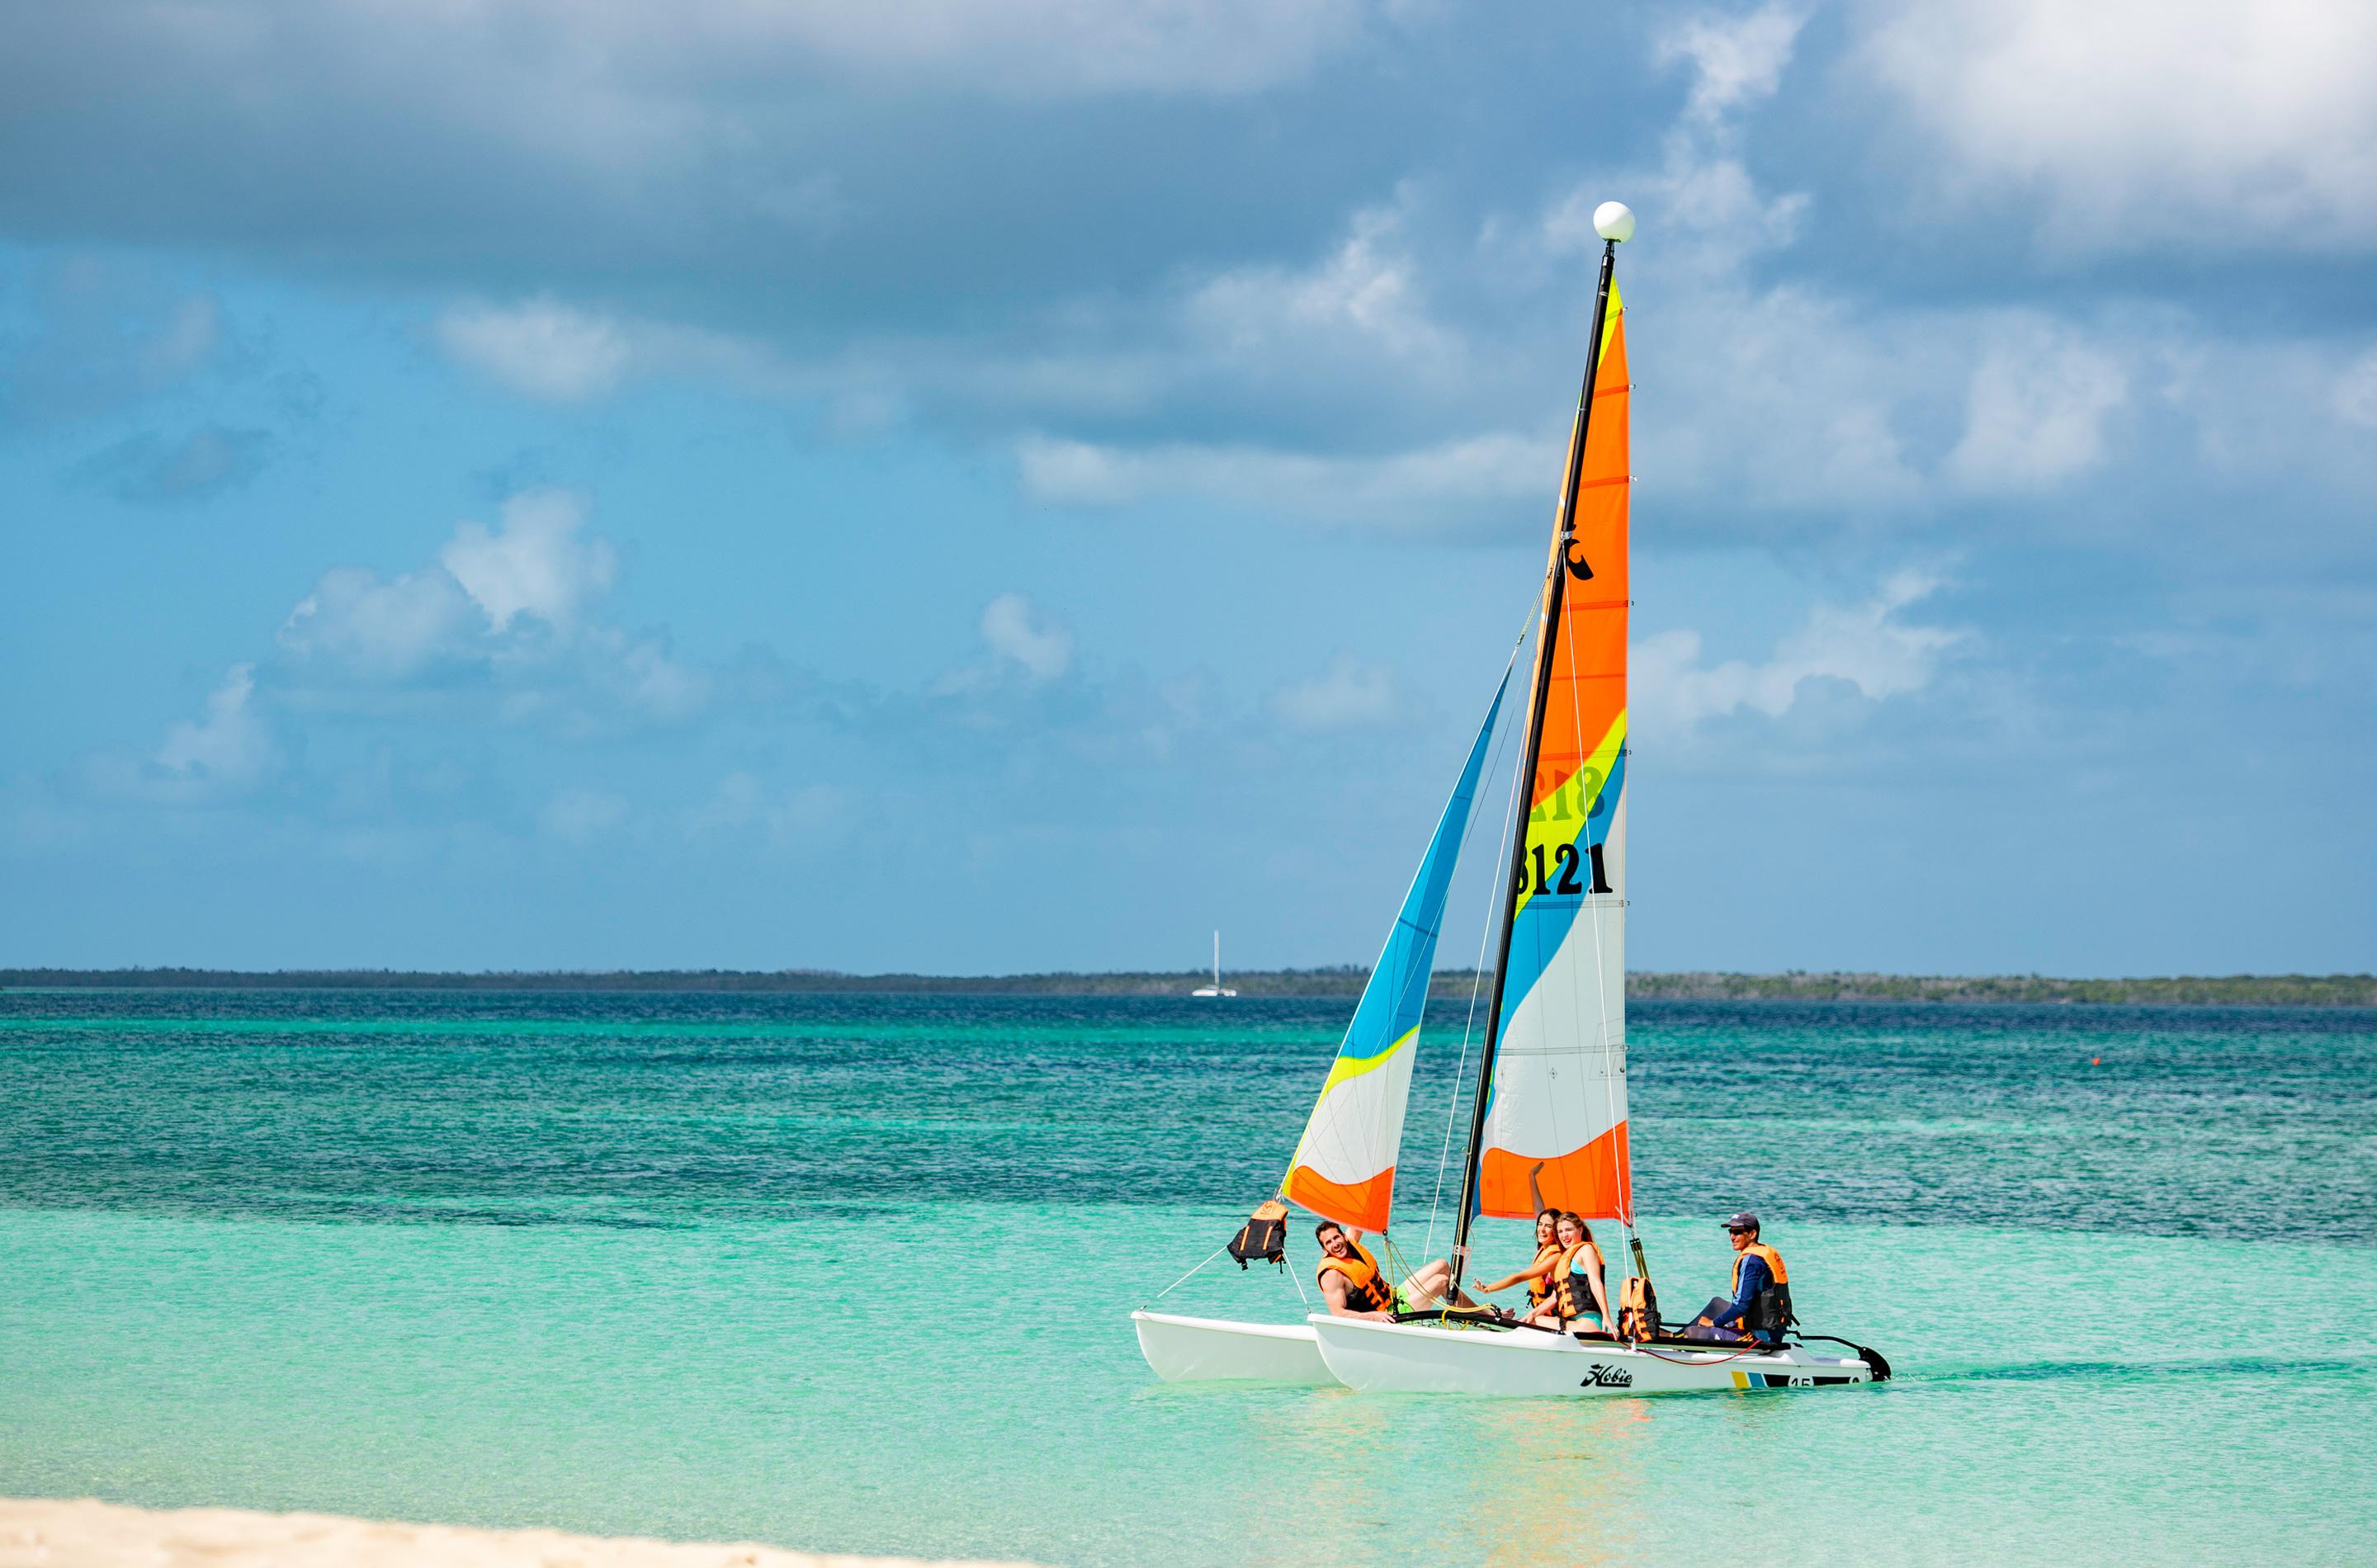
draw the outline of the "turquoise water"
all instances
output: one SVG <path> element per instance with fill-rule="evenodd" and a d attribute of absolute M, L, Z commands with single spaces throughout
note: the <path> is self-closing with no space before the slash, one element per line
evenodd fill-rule
<path fill-rule="evenodd" d="M 1882 1347 L 1900 1371 L 1889 1385 L 1818 1393 L 1530 1403 L 1157 1384 L 1140 1361 L 1125 1314 L 1219 1244 L 1275 1177 L 1344 1019 L 1345 1004 L 970 999 L 6 993 L 0 1002 L 0 1491 L 240 1505 L 1077 1563 L 1375 1562 L 1413 1551 L 1493 1560 L 1701 1562 L 1758 1544 L 1789 1562 L 2363 1561 L 2377 1357 L 2377 1013 L 2335 1011 L 1650 1005 L 1633 1013 L 1635 1141 L 1647 1247 L 1670 1310 L 1723 1282 L 1718 1215 L 1747 1203 L 1765 1214 L 1810 1323 Z M 1462 1016 L 1435 1014 L 1405 1153 L 1404 1251 L 1420 1252 Z M 1213 1267 L 1165 1299 L 1187 1310 L 1293 1318 L 1296 1293 L 1279 1275 Z M 1514 1227 L 1495 1227 L 1487 1262 L 1525 1253 Z"/>

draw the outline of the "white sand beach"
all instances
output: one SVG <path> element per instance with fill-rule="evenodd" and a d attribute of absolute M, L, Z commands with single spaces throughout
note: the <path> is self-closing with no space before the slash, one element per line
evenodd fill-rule
<path fill-rule="evenodd" d="M 699 1543 L 581 1536 L 551 1529 L 491 1529 L 384 1522 L 315 1514 L 274 1514 L 229 1509 L 150 1510 L 88 1500 L 0 1499 L 0 1568 L 367 1568 L 431 1563 L 472 1568 L 927 1568 L 917 1560 L 815 1554 L 749 1543 Z M 940 1568 L 1029 1568 L 1025 1565 L 946 1564 Z"/>

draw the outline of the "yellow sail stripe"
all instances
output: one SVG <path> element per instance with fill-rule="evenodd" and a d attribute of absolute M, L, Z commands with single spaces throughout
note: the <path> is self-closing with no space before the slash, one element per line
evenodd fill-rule
<path fill-rule="evenodd" d="M 1419 1028 L 1415 1025 L 1393 1042 L 1388 1049 L 1365 1058 L 1348 1058 L 1341 1055 L 1333 1064 L 1319 1097 L 1323 1099 L 1341 1083 L 1376 1070 L 1386 1063 L 1415 1039 Z"/>
<path fill-rule="evenodd" d="M 1375 1071 L 1392 1061 L 1398 1053 L 1414 1044 L 1420 1026 L 1415 1024 L 1386 1049 L 1365 1058 L 1348 1058 L 1341 1055 L 1335 1061 L 1316 1101 L 1315 1107 L 1290 1162 L 1291 1176 L 1297 1166 L 1304 1164 L 1305 1147 L 1327 1106 L 1331 1094 L 1341 1084 Z"/>
<path fill-rule="evenodd" d="M 1529 849 L 1543 846 L 1548 858 L 1554 846 L 1581 839 L 1624 745 L 1628 714 L 1622 709 L 1600 742 L 1573 774 L 1530 811 L 1526 843 Z M 1513 920 L 1534 895 L 1532 875 L 1523 879 L 1519 896 L 1512 907 Z M 1584 795 L 1586 779 L 1593 781 L 1591 796 Z M 1531 855 L 1521 865 L 1531 868 Z"/>

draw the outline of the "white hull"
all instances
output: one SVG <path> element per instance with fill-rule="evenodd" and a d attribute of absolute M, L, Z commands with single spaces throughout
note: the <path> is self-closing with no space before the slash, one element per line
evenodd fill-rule
<path fill-rule="evenodd" d="M 1818 1355 L 1800 1347 L 1747 1354 L 1720 1348 L 1630 1347 L 1535 1330 L 1498 1330 L 1390 1323 L 1316 1315 L 1309 1319 L 1329 1372 L 1351 1388 L 1367 1393 L 1451 1393 L 1504 1396 L 1593 1395 L 1817 1386 L 1873 1381 L 1873 1370 L 1860 1358 Z"/>
<path fill-rule="evenodd" d="M 1313 1329 L 1308 1324 L 1259 1324 L 1136 1311 L 1132 1315 L 1142 1353 L 1152 1369 L 1166 1382 L 1254 1381 L 1312 1385 L 1334 1385 L 1336 1381 L 1321 1359 Z"/>

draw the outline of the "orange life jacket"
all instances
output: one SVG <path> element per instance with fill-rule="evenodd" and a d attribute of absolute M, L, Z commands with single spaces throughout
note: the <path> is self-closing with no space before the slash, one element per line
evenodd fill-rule
<path fill-rule="evenodd" d="M 1347 1309 L 1359 1312 L 1394 1311 L 1394 1294 L 1382 1276 L 1374 1258 L 1358 1243 L 1347 1238 L 1353 1257 L 1341 1259 L 1323 1253 L 1316 1272 L 1316 1279 L 1324 1279 L 1332 1271 L 1344 1276 L 1347 1284 Z"/>
<path fill-rule="evenodd" d="M 1564 1319 L 1573 1319 L 1599 1313 L 1591 1287 L 1578 1265 L 1588 1258 L 1592 1275 L 1597 1278 L 1603 1270 L 1604 1261 L 1595 1244 L 1588 1240 L 1581 1242 L 1562 1253 L 1553 1274 L 1560 1297 L 1559 1311 Z"/>
<path fill-rule="evenodd" d="M 1787 1274 L 1779 1253 L 1772 1247 L 1757 1241 L 1751 1241 L 1737 1256 L 1734 1266 L 1732 1285 L 1733 1293 L 1738 1296 L 1742 1259 L 1752 1254 L 1763 1260 L 1771 1274 L 1773 1283 L 1777 1286 L 1788 1285 Z"/>
<path fill-rule="evenodd" d="M 1553 1265 L 1541 1275 L 1529 1281 L 1527 1287 L 1527 1300 L 1531 1310 L 1539 1306 L 1556 1288 L 1558 1263 L 1563 1251 L 1555 1240 L 1540 1248 L 1531 1267 L 1541 1267 L 1548 1262 Z"/>
<path fill-rule="evenodd" d="M 1659 1337 L 1662 1328 L 1654 1293 L 1648 1279 L 1638 1274 L 1626 1276 L 1620 1284 L 1618 1333 L 1620 1337 L 1632 1343 Z"/>
<path fill-rule="evenodd" d="M 1762 1260 L 1771 1273 L 1771 1282 L 1743 1313 L 1742 1329 L 1746 1335 L 1763 1335 L 1778 1340 L 1796 1319 L 1785 1265 L 1777 1251 L 1761 1242 L 1750 1242 L 1737 1257 L 1733 1274 L 1733 1294 L 1738 1299 L 1743 1258 L 1754 1254 Z"/>

